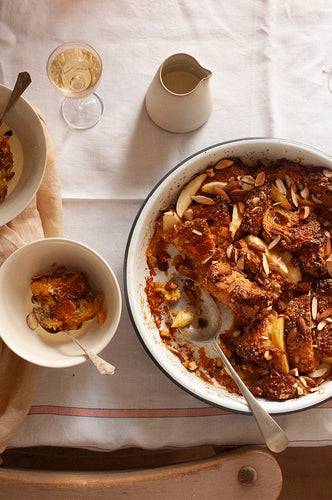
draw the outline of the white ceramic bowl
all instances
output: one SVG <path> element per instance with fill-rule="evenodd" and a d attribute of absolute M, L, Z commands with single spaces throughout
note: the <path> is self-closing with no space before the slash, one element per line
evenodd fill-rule
<path fill-rule="evenodd" d="M 85 323 L 75 334 L 88 348 L 98 353 L 106 347 L 115 333 L 119 322 L 121 311 L 121 295 L 119 286 L 113 271 L 104 259 L 92 249 L 78 242 L 62 238 L 49 238 L 35 241 L 19 249 L 8 258 L 0 268 L 0 335 L 4 342 L 18 355 L 27 360 L 38 365 L 50 367 L 65 367 L 77 365 L 87 360 L 82 350 L 63 333 L 49 334 L 39 327 L 35 330 L 31 330 L 27 325 L 26 316 L 32 309 L 30 285 L 32 276 L 50 272 L 59 266 L 65 266 L 68 270 L 81 271 L 86 274 L 93 292 L 104 293 L 106 319 L 103 325 L 98 324 L 96 318 Z"/>
<path fill-rule="evenodd" d="M 5 224 L 20 214 L 32 199 L 39 187 L 43 177 L 46 163 L 47 150 L 45 137 L 42 125 L 36 113 L 30 104 L 21 96 L 14 106 L 7 114 L 4 122 L 0 128 L 0 136 L 9 130 L 13 132 L 9 142 L 14 158 L 14 169 L 15 175 L 9 182 L 7 196 L 2 204 L 0 204 L 0 226 Z M 0 116 L 4 110 L 12 90 L 0 84 Z"/>
<path fill-rule="evenodd" d="M 246 163 L 251 163 L 261 159 L 276 159 L 284 157 L 290 160 L 332 168 L 332 158 L 316 149 L 309 146 L 286 140 L 267 138 L 248 138 L 217 144 L 199 152 L 186 159 L 169 172 L 154 188 L 147 197 L 133 224 L 127 245 L 125 259 L 125 292 L 128 309 L 133 324 L 139 337 L 147 351 L 161 369 L 176 383 L 188 392 L 207 403 L 230 410 L 243 413 L 249 412 L 242 397 L 235 394 L 230 394 L 224 389 L 205 382 L 185 369 L 177 357 L 168 350 L 160 339 L 159 332 L 153 321 L 144 291 L 145 280 L 148 275 L 145 251 L 154 229 L 154 221 L 158 215 L 160 210 L 174 202 L 182 188 L 194 175 L 203 170 L 223 157 L 239 157 Z M 289 413 L 305 409 L 321 403 L 332 396 L 332 380 L 323 384 L 320 392 L 315 392 L 297 399 L 284 401 L 269 401 L 260 399 L 268 412 L 275 414 Z"/>

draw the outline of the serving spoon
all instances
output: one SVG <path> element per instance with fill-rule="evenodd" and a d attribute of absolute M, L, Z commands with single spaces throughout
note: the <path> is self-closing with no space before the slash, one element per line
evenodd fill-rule
<path fill-rule="evenodd" d="M 83 350 L 86 355 L 98 370 L 100 374 L 105 375 L 113 375 L 115 371 L 115 367 L 101 358 L 95 353 L 89 349 L 86 345 L 82 344 L 77 338 L 67 331 L 63 331 L 60 333 L 64 333 Z"/>
<path fill-rule="evenodd" d="M 265 440 L 267 447 L 273 452 L 278 453 L 284 451 L 288 445 L 288 439 L 285 433 L 251 393 L 237 373 L 219 345 L 217 339 L 221 331 L 221 316 L 220 311 L 215 301 L 205 290 L 201 289 L 201 305 L 202 313 L 200 318 L 208 318 L 208 322 L 198 321 L 196 317 L 192 323 L 186 326 L 186 330 L 188 335 L 191 340 L 197 343 L 211 343 L 221 358 L 227 371 L 232 377 L 240 390 Z M 181 292 L 181 298 L 169 307 L 175 311 L 192 309 L 184 289 L 185 283 L 189 279 L 185 277 L 179 276 L 171 279 L 176 282 Z"/>
<path fill-rule="evenodd" d="M 32 80 L 31 79 L 30 74 L 27 72 L 20 72 L 18 75 L 15 85 L 12 91 L 6 106 L 4 110 L 0 119 L 0 127 L 5 117 L 5 116 L 25 90 L 30 84 Z"/>

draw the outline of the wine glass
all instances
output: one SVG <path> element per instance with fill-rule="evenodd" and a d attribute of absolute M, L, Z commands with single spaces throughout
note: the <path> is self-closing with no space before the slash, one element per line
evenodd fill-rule
<path fill-rule="evenodd" d="M 87 129 L 92 127 L 98 123 L 102 116 L 104 107 L 101 99 L 94 91 L 99 83 L 102 72 L 102 59 L 93 47 L 86 43 L 78 41 L 64 43 L 57 47 L 51 54 L 48 59 L 46 68 L 48 77 L 58 92 L 66 97 L 62 104 L 62 114 L 64 119 L 68 125 L 76 129 Z"/>

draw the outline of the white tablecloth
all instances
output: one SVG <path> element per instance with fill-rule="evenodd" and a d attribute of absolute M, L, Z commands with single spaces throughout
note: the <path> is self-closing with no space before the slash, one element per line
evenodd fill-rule
<path fill-rule="evenodd" d="M 110 263 L 122 286 L 122 269 L 125 246 L 132 222 L 142 202 L 158 180 L 181 160 L 203 148 L 222 141 L 251 136 L 270 136 L 286 138 L 310 144 L 332 155 L 332 95 L 328 92 L 326 76 L 321 71 L 332 63 L 332 6 L 330 0 L 237 0 L 173 0 L 0 0 L 0 82 L 12 87 L 19 71 L 30 71 L 33 82 L 24 96 L 40 109 L 47 121 L 54 146 L 62 188 L 66 237 L 78 240 L 94 248 Z M 56 445 L 86 447 L 103 450 L 111 450 L 133 445 L 149 448 L 168 446 L 187 446 L 211 443 L 225 445 L 261 444 L 262 440 L 253 417 L 229 414 L 200 402 L 180 389 L 157 368 L 138 341 L 124 304 L 119 330 L 102 355 L 118 367 L 114 377 L 100 377 L 90 363 L 67 369 L 41 369 L 38 385 L 31 411 L 11 441 L 10 446 Z M 188 52 L 213 73 L 211 83 L 215 99 L 213 112 L 208 122 L 199 130 L 186 134 L 172 134 L 159 129 L 148 117 L 144 104 L 146 90 L 159 66 L 166 57 L 177 52 Z M 98 91 L 105 104 L 104 118 L 95 128 L 85 131 L 73 131 L 64 123 L 60 114 L 61 97 L 49 83 L 45 69 L 47 56 L 59 43 L 76 39 L 83 40 L 95 46 L 103 58 L 104 72 Z M 276 417 L 277 421 L 286 431 L 292 445 L 318 446 L 332 443 L 331 401 L 323 406 L 296 414 Z"/>

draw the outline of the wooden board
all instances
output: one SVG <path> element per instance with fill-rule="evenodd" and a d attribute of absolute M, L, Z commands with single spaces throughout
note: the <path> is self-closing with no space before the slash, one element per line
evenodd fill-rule
<path fill-rule="evenodd" d="M 215 455 L 205 459 L 164 466 L 130 470 L 102 471 L 59 471 L 20 469 L 0 467 L 0 498 L 6 499 L 19 498 L 23 496 L 25 500 L 52 499 L 77 499 L 83 497 L 87 499 L 114 498 L 142 500 L 160 499 L 165 500 L 189 500 L 198 499 L 203 500 L 242 499 L 246 500 L 269 499 L 278 499 L 282 485 L 282 475 L 279 465 L 273 456 L 262 449 L 247 447 Z"/>

